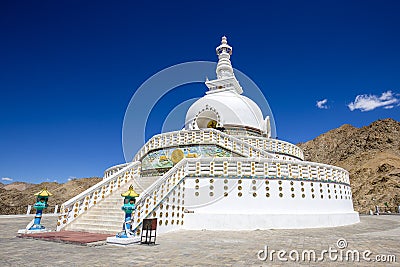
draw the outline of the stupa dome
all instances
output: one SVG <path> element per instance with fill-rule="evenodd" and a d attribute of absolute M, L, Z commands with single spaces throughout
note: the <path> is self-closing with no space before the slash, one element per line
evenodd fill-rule
<path fill-rule="evenodd" d="M 195 102 L 189 109 L 186 115 L 185 124 L 187 130 L 222 127 L 227 128 L 235 127 L 242 128 L 248 128 L 260 131 L 260 133 L 264 133 L 267 127 L 261 111 L 257 104 L 247 97 L 239 94 L 232 90 L 228 90 L 206 95 Z"/>
<path fill-rule="evenodd" d="M 226 37 L 223 37 L 221 44 L 216 50 L 219 60 L 216 70 L 217 79 L 211 81 L 207 80 L 205 83 L 209 90 L 206 95 L 195 102 L 189 109 L 186 115 L 185 126 L 185 130 L 194 130 L 206 128 L 219 128 L 223 130 L 227 130 L 229 134 L 238 135 L 265 135 L 269 137 L 271 134 L 269 116 L 264 119 L 262 112 L 258 105 L 253 101 L 247 97 L 242 95 L 243 90 L 234 74 L 230 59 L 232 52 L 232 47 L 228 45 Z"/>

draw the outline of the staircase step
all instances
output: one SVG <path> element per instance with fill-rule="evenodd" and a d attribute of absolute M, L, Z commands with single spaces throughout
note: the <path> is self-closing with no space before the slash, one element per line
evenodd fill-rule
<path fill-rule="evenodd" d="M 104 213 L 100 214 L 98 213 L 94 214 L 90 213 L 91 214 L 87 214 L 83 217 L 82 215 L 80 219 L 81 220 L 88 218 L 93 220 L 97 220 L 100 221 L 104 219 L 112 218 L 112 219 L 116 218 L 120 218 L 124 219 L 125 217 L 125 215 L 123 214 L 112 214 Z"/>
<path fill-rule="evenodd" d="M 93 224 L 93 222 L 89 222 L 91 221 L 87 222 L 80 222 L 70 226 L 69 229 L 82 229 L 86 228 L 109 229 L 115 230 L 116 228 L 121 229 L 122 229 L 122 227 L 123 223 L 115 223 L 115 222 L 108 224 Z"/>
<path fill-rule="evenodd" d="M 112 219 L 117 218 L 125 218 L 125 215 L 121 213 L 117 214 L 110 214 L 106 213 L 100 214 L 90 214 L 92 213 L 88 214 L 84 217 L 82 217 L 82 219 L 91 218 L 89 219 L 98 220 L 102 220 L 112 218 Z"/>
<path fill-rule="evenodd" d="M 104 198 L 96 205 L 90 208 L 89 210 L 82 214 L 74 221 L 65 228 L 67 230 L 92 232 L 97 233 L 102 233 L 115 234 L 121 231 L 124 220 L 124 213 L 121 209 L 124 201 L 121 194 L 128 190 L 129 186 L 132 184 L 136 192 L 140 194 L 161 177 L 141 177 L 127 183 L 118 188 L 114 188 L 112 193 Z"/>
<path fill-rule="evenodd" d="M 124 216 L 124 212 L 121 209 L 117 210 L 107 210 L 97 209 L 95 210 L 91 210 L 89 214 L 88 212 L 87 215 L 100 216 Z"/>
<path fill-rule="evenodd" d="M 101 205 L 99 204 L 98 208 L 101 209 L 118 209 L 120 210 L 123 205 L 123 203 L 114 204 L 112 203 L 104 203 Z"/>
<path fill-rule="evenodd" d="M 123 219 L 118 219 L 114 220 L 102 220 L 101 222 L 101 226 L 104 227 L 122 227 L 123 223 Z M 98 225 L 96 224 L 100 222 L 96 220 L 86 219 L 85 220 L 81 220 L 78 224 L 77 222 L 78 227 L 80 225 Z"/>
<path fill-rule="evenodd" d="M 85 225 L 82 227 L 77 227 L 69 228 L 68 230 L 78 231 L 87 232 L 100 233 L 115 234 L 122 231 L 122 225 L 118 227 L 111 227 L 109 226 L 105 227 L 101 227 L 90 225 Z"/>

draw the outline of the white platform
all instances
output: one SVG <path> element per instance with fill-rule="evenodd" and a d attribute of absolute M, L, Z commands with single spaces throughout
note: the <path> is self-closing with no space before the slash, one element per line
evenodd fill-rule
<path fill-rule="evenodd" d="M 229 214 L 199 213 L 189 213 L 185 214 L 185 223 L 182 228 L 186 230 L 200 230 L 204 229 L 211 230 L 254 230 L 258 229 L 262 230 L 273 229 L 294 229 L 309 228 L 332 227 L 354 224 L 360 222 L 358 212 L 349 212 L 351 213 L 321 214 Z"/>
<path fill-rule="evenodd" d="M 140 237 L 125 238 L 109 237 L 107 239 L 107 243 L 113 245 L 125 246 L 134 244 L 138 244 L 140 241 Z"/>
<path fill-rule="evenodd" d="M 51 232 L 51 230 L 47 229 L 34 230 L 20 229 L 19 231 L 18 229 L 18 234 L 31 234 L 38 233 Z"/>

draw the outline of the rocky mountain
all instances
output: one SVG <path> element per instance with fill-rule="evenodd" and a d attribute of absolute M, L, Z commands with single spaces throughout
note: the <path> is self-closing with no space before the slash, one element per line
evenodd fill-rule
<path fill-rule="evenodd" d="M 22 191 L 32 186 L 32 184 L 23 182 L 13 182 L 15 183 L 8 184 L 4 184 L 0 187 L 6 190 L 17 189 L 15 190 Z"/>
<path fill-rule="evenodd" d="M 0 214 L 22 214 L 26 213 L 28 205 L 33 205 L 35 202 L 35 196 L 33 195 L 45 187 L 54 195 L 49 198 L 49 207 L 45 212 L 52 212 L 56 204 L 60 205 L 80 193 L 102 180 L 102 178 L 95 177 L 93 178 L 88 178 L 74 179 L 63 184 L 61 184 L 54 182 L 46 182 L 38 184 L 32 184 L 21 182 L 16 182 L 0 187 L 0 198 L 2 201 L 2 205 L 0 205 Z"/>
<path fill-rule="evenodd" d="M 312 140 L 305 143 L 298 144 L 304 151 L 306 160 L 330 164 L 341 167 L 349 171 L 352 189 L 354 206 L 355 210 L 364 213 L 374 209 L 375 204 L 385 210 L 387 206 L 393 209 L 400 205 L 400 122 L 390 119 L 385 119 L 376 121 L 369 125 L 361 128 L 357 128 L 347 124 L 323 134 Z"/>

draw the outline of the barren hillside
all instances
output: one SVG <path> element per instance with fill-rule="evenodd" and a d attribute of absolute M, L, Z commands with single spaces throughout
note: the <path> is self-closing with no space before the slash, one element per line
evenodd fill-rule
<path fill-rule="evenodd" d="M 313 161 L 335 165 L 344 168 L 349 171 L 353 195 L 353 199 L 355 210 L 362 212 L 373 210 L 375 205 L 383 207 L 385 202 L 391 207 L 395 207 L 400 205 L 400 123 L 392 119 L 374 121 L 371 125 L 360 128 L 357 128 L 347 124 L 319 136 L 313 140 L 303 143 L 297 145 L 304 150 L 306 160 Z"/>
<path fill-rule="evenodd" d="M 0 198 L 4 204 L 0 206 L 0 214 L 26 214 L 27 206 L 35 204 L 35 199 L 34 194 L 38 192 L 45 187 L 54 195 L 48 199 L 49 208 L 45 212 L 51 212 L 56 204 L 60 205 L 66 201 L 87 189 L 102 180 L 102 178 L 94 177 L 96 178 L 87 178 L 75 179 L 63 184 L 55 183 L 57 182 L 46 182 L 39 184 L 32 184 L 20 182 L 17 182 L 0 187 Z"/>

